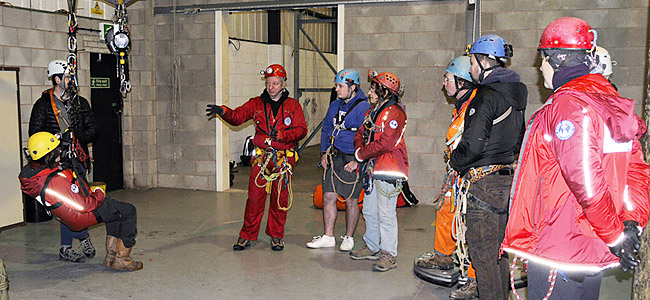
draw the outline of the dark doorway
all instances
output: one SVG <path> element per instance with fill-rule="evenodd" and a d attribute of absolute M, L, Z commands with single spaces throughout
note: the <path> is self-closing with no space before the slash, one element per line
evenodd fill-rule
<path fill-rule="evenodd" d="M 122 134 L 121 122 L 123 102 L 119 89 L 119 82 L 116 71 L 117 59 L 113 54 L 107 54 L 91 53 L 90 58 L 91 94 L 91 103 L 93 112 L 97 122 L 97 137 L 93 145 L 94 171 L 93 180 L 106 183 L 107 192 L 124 188 L 123 169 Z"/>

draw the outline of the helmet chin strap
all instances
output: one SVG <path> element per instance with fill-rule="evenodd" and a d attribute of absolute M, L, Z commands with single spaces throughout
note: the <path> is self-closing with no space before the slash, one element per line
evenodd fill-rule
<path fill-rule="evenodd" d="M 480 66 L 481 71 L 479 75 L 478 82 L 476 83 L 479 83 L 483 81 L 485 76 L 485 72 L 493 70 L 499 67 L 499 65 L 498 64 L 490 67 L 486 68 L 483 67 L 481 62 L 478 62 L 479 68 Z"/>

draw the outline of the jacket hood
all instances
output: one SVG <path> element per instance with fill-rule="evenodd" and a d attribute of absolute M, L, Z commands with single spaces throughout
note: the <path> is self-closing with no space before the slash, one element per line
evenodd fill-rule
<path fill-rule="evenodd" d="M 618 142 L 626 142 L 631 140 L 636 137 L 640 137 L 644 135 L 647 129 L 645 124 L 634 112 L 634 100 L 632 99 L 621 97 L 607 79 L 600 74 L 589 74 L 577 78 L 568 82 L 557 90 L 554 96 L 561 93 L 577 97 L 589 103 L 594 109 L 604 120 L 611 133 L 614 140 Z M 585 93 L 588 97 L 584 97 Z"/>
<path fill-rule="evenodd" d="M 32 168 L 28 163 L 22 169 L 19 175 L 19 179 L 21 184 L 21 188 L 23 192 L 32 197 L 39 196 L 46 179 L 48 175 L 57 170 L 56 169 L 42 168 L 36 169 Z"/>
<path fill-rule="evenodd" d="M 505 83 L 509 83 L 520 82 L 520 75 L 514 71 L 510 69 L 504 68 L 496 68 L 490 73 L 486 76 L 480 84 L 485 85 L 491 84 L 497 82 Z"/>

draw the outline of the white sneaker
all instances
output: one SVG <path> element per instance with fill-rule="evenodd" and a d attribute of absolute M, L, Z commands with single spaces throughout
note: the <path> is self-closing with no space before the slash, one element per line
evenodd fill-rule
<path fill-rule="evenodd" d="M 354 241 L 353 237 L 343 236 L 341 236 L 342 242 L 339 248 L 340 250 L 341 251 L 346 252 L 351 251 L 354 247 Z"/>
<path fill-rule="evenodd" d="M 335 247 L 336 244 L 335 239 L 332 235 L 332 237 L 324 235 L 320 236 L 317 236 L 313 237 L 312 241 L 305 244 L 309 248 L 318 248 Z"/>

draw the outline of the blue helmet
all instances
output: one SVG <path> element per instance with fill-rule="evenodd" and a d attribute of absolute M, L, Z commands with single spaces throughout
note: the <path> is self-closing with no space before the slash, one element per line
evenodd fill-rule
<path fill-rule="evenodd" d="M 499 36 L 495 34 L 489 34 L 478 38 L 471 46 L 468 52 L 470 54 L 482 54 L 490 56 L 503 63 L 506 63 L 508 59 L 513 56 L 512 45 L 508 44 L 508 42 Z"/>
<path fill-rule="evenodd" d="M 469 56 L 461 56 L 452 60 L 446 68 L 445 71 L 468 81 L 472 83 L 472 79 L 470 73 L 470 67 L 471 65 Z"/>
<path fill-rule="evenodd" d="M 359 75 L 357 71 L 352 69 L 343 69 L 336 74 L 334 82 L 337 83 L 351 83 L 353 84 L 360 85 L 360 79 Z"/>

